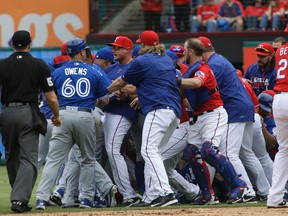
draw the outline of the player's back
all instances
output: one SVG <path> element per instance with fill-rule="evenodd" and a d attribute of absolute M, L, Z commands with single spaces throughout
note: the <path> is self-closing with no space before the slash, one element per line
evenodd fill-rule
<path fill-rule="evenodd" d="M 224 57 L 216 53 L 214 53 L 209 59 L 207 63 L 211 67 L 216 78 L 220 93 L 222 99 L 224 103 L 224 106 L 228 114 L 228 123 L 238 122 L 253 121 L 254 119 L 254 107 L 252 102 L 240 79 L 239 79 L 237 75 L 236 70 L 230 62 Z"/>
<path fill-rule="evenodd" d="M 71 106 L 88 107 L 93 109 L 95 106 L 96 99 L 104 96 L 108 93 L 106 89 L 108 86 L 101 85 L 103 77 L 103 75 L 90 65 L 80 61 L 72 61 L 59 68 L 54 71 L 52 75 L 53 81 L 57 90 L 59 101 L 59 106 Z"/>
<path fill-rule="evenodd" d="M 288 92 L 288 43 L 287 43 L 277 48 L 275 62 L 276 70 L 276 84 L 274 88 L 274 91 L 279 92 Z"/>

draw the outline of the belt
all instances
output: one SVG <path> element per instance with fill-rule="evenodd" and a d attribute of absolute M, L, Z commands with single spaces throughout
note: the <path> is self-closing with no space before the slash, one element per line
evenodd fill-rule
<path fill-rule="evenodd" d="M 200 116 L 204 114 L 214 112 L 214 108 L 213 110 L 209 110 L 205 111 L 203 113 L 196 115 L 199 116 Z"/>
<path fill-rule="evenodd" d="M 288 93 L 288 91 L 275 91 L 275 94 Z"/>
<path fill-rule="evenodd" d="M 6 103 L 5 106 L 8 107 L 14 107 L 28 105 L 28 102 L 12 102 L 10 103 Z"/>
<path fill-rule="evenodd" d="M 83 107 L 71 106 L 62 106 L 64 107 L 59 107 L 59 110 L 64 110 L 72 112 L 79 111 L 85 112 L 92 113 L 92 109 L 90 108 Z"/>

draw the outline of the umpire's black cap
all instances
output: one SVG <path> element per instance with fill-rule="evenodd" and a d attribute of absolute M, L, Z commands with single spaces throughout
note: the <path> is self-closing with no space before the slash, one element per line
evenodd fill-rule
<path fill-rule="evenodd" d="M 16 31 L 13 35 L 12 39 L 12 43 L 15 48 L 22 48 L 27 46 L 28 45 L 32 42 L 31 37 L 29 32 L 24 30 L 18 30 L 20 31 Z"/>

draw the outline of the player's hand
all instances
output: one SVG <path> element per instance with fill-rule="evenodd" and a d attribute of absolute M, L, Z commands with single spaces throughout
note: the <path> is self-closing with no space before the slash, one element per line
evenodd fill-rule
<path fill-rule="evenodd" d="M 137 96 L 135 99 L 134 98 L 130 104 L 130 107 L 134 109 L 135 110 L 141 109 L 140 108 L 140 106 L 139 101 Z"/>
<path fill-rule="evenodd" d="M 248 82 L 251 86 L 253 83 L 250 79 L 244 78 L 241 79 L 246 82 Z"/>
<path fill-rule="evenodd" d="M 59 115 L 57 116 L 52 115 L 51 118 L 52 124 L 57 127 L 61 126 L 62 122 L 60 116 Z"/>
<path fill-rule="evenodd" d="M 127 101 L 128 95 L 128 94 L 120 90 L 118 90 L 114 92 L 114 94 L 117 100 L 122 101 Z"/>

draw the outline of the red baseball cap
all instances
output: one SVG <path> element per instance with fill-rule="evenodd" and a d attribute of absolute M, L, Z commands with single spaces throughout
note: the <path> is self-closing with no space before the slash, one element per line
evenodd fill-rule
<path fill-rule="evenodd" d="M 153 46 L 158 45 L 159 43 L 159 38 L 157 33 L 153 31 L 149 30 L 142 32 L 140 36 L 139 35 L 139 39 L 135 42 L 138 43 L 143 43 L 144 45 Z"/>
<path fill-rule="evenodd" d="M 271 44 L 267 42 L 265 42 L 258 44 L 259 45 L 255 48 L 255 52 L 252 53 L 260 55 L 264 56 L 267 56 L 273 53 L 274 53 L 274 49 L 272 45 Z"/>
<path fill-rule="evenodd" d="M 113 43 L 110 43 L 106 45 L 112 46 L 116 46 L 125 48 L 129 49 L 133 49 L 133 44 L 131 40 L 132 39 L 127 38 L 129 37 L 124 36 L 120 36 L 116 37 L 116 38 Z"/>
<path fill-rule="evenodd" d="M 67 42 L 65 43 L 63 43 L 61 47 L 61 55 L 67 55 Z"/>
<path fill-rule="evenodd" d="M 180 45 L 176 44 L 172 45 L 171 45 L 169 49 L 171 49 L 169 50 L 173 52 L 179 57 L 183 57 L 184 55 L 184 47 Z"/>
<path fill-rule="evenodd" d="M 213 47 L 213 46 L 209 38 L 203 36 L 199 36 L 201 37 L 198 37 L 198 41 L 199 40 L 203 43 L 204 47 L 204 48 L 208 48 Z"/>

